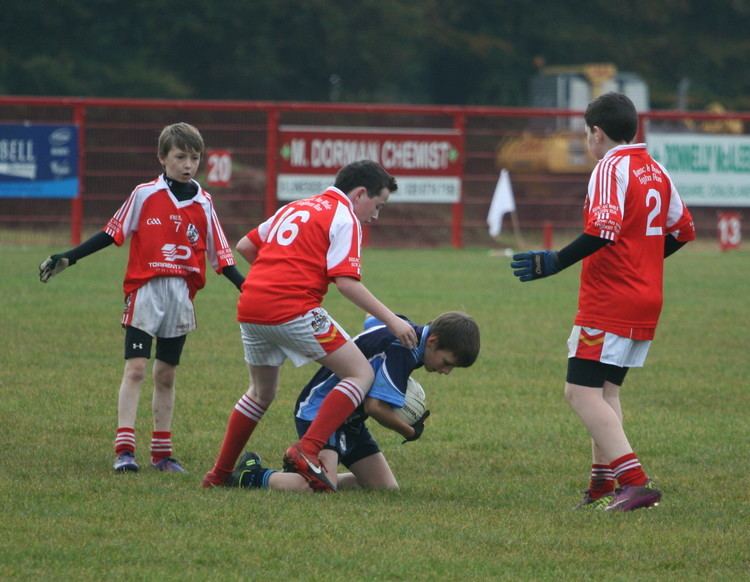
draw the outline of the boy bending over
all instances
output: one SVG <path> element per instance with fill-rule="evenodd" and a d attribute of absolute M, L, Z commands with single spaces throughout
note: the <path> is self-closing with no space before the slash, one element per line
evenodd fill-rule
<path fill-rule="evenodd" d="M 372 316 L 365 320 L 365 330 L 354 339 L 356 346 L 369 361 L 375 376 L 373 384 L 363 403 L 355 410 L 327 441 L 319 456 L 328 479 L 339 489 L 363 488 L 374 489 L 398 489 L 398 484 L 385 457 L 366 426 L 368 416 L 404 437 L 404 442 L 417 440 L 422 434 L 429 410 L 414 424 L 408 425 L 395 411 L 403 406 L 407 382 L 412 371 L 423 366 L 426 371 L 448 374 L 456 367 L 470 367 L 478 356 L 480 341 L 478 326 L 470 316 L 459 312 L 446 312 L 423 327 L 410 322 L 419 339 L 419 344 L 413 349 L 405 348 L 384 325 Z M 232 485 L 248 488 L 264 488 L 304 492 L 313 490 L 302 476 L 295 473 L 275 471 L 262 466 L 260 456 L 248 451 L 241 458 L 232 476 Z M 295 420 L 298 433 L 302 438 L 316 417 L 322 401 L 338 382 L 338 378 L 330 369 L 322 367 L 301 391 L 295 409 Z M 336 475 L 338 463 L 343 464 L 350 472 Z"/>

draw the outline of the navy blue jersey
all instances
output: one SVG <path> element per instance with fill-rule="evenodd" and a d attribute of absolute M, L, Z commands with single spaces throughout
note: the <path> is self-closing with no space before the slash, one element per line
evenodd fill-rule
<path fill-rule="evenodd" d="M 413 370 L 422 366 L 426 341 L 429 334 L 429 326 L 421 326 L 407 320 L 412 325 L 420 341 L 413 350 L 403 346 L 383 323 L 371 316 L 365 320 L 365 330 L 355 337 L 354 341 L 373 367 L 375 378 L 367 397 L 379 399 L 397 408 L 403 407 L 408 378 Z M 325 396 L 335 387 L 339 380 L 329 368 L 321 367 L 315 375 L 301 391 L 295 407 L 295 416 L 300 419 L 310 421 L 314 419 Z M 361 404 L 346 422 L 361 421 L 367 418 Z"/>

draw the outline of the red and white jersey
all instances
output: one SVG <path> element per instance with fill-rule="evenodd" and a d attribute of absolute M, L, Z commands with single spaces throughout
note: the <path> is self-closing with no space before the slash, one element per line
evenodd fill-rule
<path fill-rule="evenodd" d="M 591 174 L 584 210 L 584 232 L 613 242 L 583 260 L 576 325 L 595 328 L 638 340 L 652 339 L 662 307 L 664 238 L 669 234 L 683 242 L 695 239 L 693 220 L 666 170 L 650 156 L 644 143 L 613 147 L 598 163 Z"/>
<path fill-rule="evenodd" d="M 271 217 L 246 235 L 259 251 L 244 282 L 238 304 L 238 321 L 247 323 L 272 324 L 284 323 L 321 305 L 329 284 L 335 277 L 344 276 L 360 280 L 361 225 L 354 213 L 351 200 L 339 189 L 331 187 L 320 195 L 292 202 L 282 207 Z"/>
<path fill-rule="evenodd" d="M 192 298 L 205 284 L 206 253 L 215 271 L 219 272 L 225 267 L 235 264 L 232 252 L 215 212 L 210 195 L 199 187 L 196 195 L 189 200 L 179 201 L 168 188 L 163 175 L 151 182 L 138 185 L 120 208 L 108 222 L 104 231 L 114 238 L 114 242 L 119 246 L 132 234 L 124 287 L 125 296 L 137 289 L 150 279 L 157 277 L 183 277 L 186 281 Z"/>

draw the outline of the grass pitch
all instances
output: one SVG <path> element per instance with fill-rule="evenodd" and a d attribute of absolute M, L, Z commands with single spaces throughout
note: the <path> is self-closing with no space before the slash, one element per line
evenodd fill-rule
<path fill-rule="evenodd" d="M 630 372 L 622 394 L 628 434 L 646 469 L 665 492 L 659 508 L 615 515 L 571 511 L 587 481 L 590 448 L 585 430 L 563 400 L 566 342 L 576 305 L 578 267 L 543 281 L 521 284 L 511 276 L 507 258 L 490 257 L 486 249 L 366 250 L 363 279 L 371 290 L 394 309 L 423 322 L 450 308 L 469 311 L 482 327 L 482 352 L 474 367 L 445 376 L 415 372 L 426 390 L 432 415 L 422 440 L 401 446 L 399 437 L 370 423 L 402 487 L 398 493 L 360 492 L 310 496 L 262 491 L 202 490 L 198 484 L 217 452 L 229 412 L 248 382 L 234 315 L 236 292 L 229 282 L 213 275 L 196 300 L 199 328 L 188 339 L 178 379 L 174 435 L 175 452 L 190 474 L 164 475 L 145 468 L 137 475 L 114 475 L 111 470 L 117 391 L 122 371 L 121 282 L 127 251 L 112 247 L 87 258 L 44 286 L 37 281 L 36 265 L 56 248 L 37 243 L 24 245 L 0 244 L 0 339 L 0 503 L 0 579 L 104 580 L 488 580 L 733 580 L 750 578 L 750 497 L 746 483 L 749 456 L 748 413 L 750 406 L 748 346 L 750 255 L 747 251 L 722 253 L 707 243 L 690 245 L 666 262 L 665 310 L 645 369 Z M 268 464 L 278 466 L 285 447 L 295 439 L 291 411 L 297 392 L 316 368 L 284 368 L 279 397 L 250 442 Z M 325 306 L 353 334 L 359 329 L 363 315 L 331 289 Z M 139 461 L 146 465 L 151 423 L 149 381 L 141 397 L 137 430 Z"/>

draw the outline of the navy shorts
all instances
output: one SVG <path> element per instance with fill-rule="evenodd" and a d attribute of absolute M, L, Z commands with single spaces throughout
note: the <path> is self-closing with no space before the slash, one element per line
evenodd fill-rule
<path fill-rule="evenodd" d="M 362 420 L 349 423 L 346 423 L 334 433 L 323 448 L 335 451 L 339 454 L 339 462 L 349 469 L 353 463 L 380 452 L 379 447 Z M 312 422 L 295 418 L 298 436 L 302 438 Z"/>

